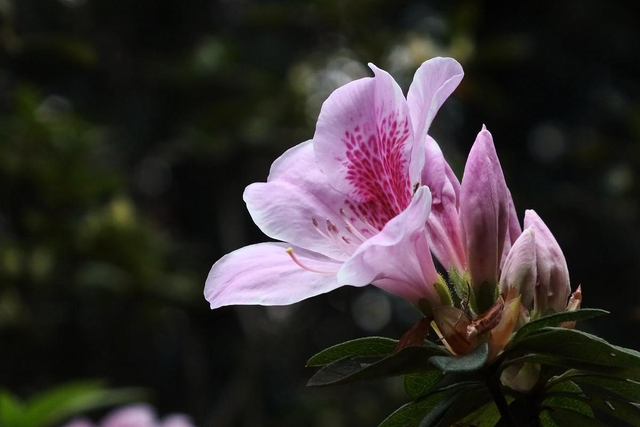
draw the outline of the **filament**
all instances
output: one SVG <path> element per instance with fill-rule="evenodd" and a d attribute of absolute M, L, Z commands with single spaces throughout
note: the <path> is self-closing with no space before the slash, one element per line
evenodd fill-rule
<path fill-rule="evenodd" d="M 308 271 L 321 274 L 337 274 L 338 270 L 333 271 L 327 270 L 318 269 L 311 267 L 308 266 L 301 262 L 299 258 L 296 256 L 291 247 L 290 247 L 286 249 L 287 253 L 296 264 L 300 267 Z"/>

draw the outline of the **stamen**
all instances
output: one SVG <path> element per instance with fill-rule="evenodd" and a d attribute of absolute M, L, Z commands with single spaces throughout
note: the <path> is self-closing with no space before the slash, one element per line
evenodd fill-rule
<path fill-rule="evenodd" d="M 339 233 L 339 231 L 335 224 L 333 224 L 328 218 L 326 221 L 328 231 L 336 233 Z"/>
<path fill-rule="evenodd" d="M 312 272 L 322 274 L 334 274 L 338 273 L 338 270 L 334 271 L 325 270 L 313 268 L 306 265 L 302 263 L 294 253 L 292 248 L 291 247 L 286 249 L 286 251 L 291 258 L 297 265 L 306 270 Z"/>
<path fill-rule="evenodd" d="M 351 242 L 349 238 L 345 236 L 342 236 L 342 239 L 345 243 L 350 244 Z"/>
<path fill-rule="evenodd" d="M 366 217 L 360 217 L 360 219 L 363 223 L 369 227 L 369 230 L 367 230 L 373 234 L 371 235 L 373 235 L 377 234 L 380 230 L 373 225 Z"/>
<path fill-rule="evenodd" d="M 333 240 L 332 236 L 326 234 L 320 229 L 319 224 L 315 217 L 312 217 L 312 222 L 316 231 L 317 232 L 323 237 L 330 240 Z"/>
<path fill-rule="evenodd" d="M 359 231 L 358 231 L 357 227 L 355 227 L 346 214 L 343 208 L 342 207 L 339 211 L 342 217 L 346 224 L 346 229 L 357 238 L 363 242 L 368 239 Z"/>

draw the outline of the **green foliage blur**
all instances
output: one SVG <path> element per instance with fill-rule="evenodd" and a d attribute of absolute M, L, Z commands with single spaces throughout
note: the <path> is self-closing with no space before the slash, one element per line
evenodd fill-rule
<path fill-rule="evenodd" d="M 614 312 L 592 331 L 619 345 L 640 348 L 640 262 L 639 170 L 640 162 L 640 14 L 635 4 L 600 0 L 502 4 L 488 1 L 274 0 L 0 0 L 0 387 L 23 400 L 71 380 L 100 378 L 115 387 L 144 387 L 161 413 L 178 411 L 190 414 L 199 426 L 374 426 L 406 399 L 401 382 L 391 380 L 317 391 L 304 388 L 312 372 L 303 367 L 309 356 L 330 345 L 371 334 L 398 338 L 418 316 L 408 305 L 379 291 L 346 289 L 286 308 L 230 307 L 211 312 L 201 294 L 209 267 L 226 252 L 266 239 L 252 223 L 241 200 L 244 186 L 265 179 L 271 162 L 286 149 L 311 137 L 321 103 L 336 87 L 368 74 L 367 61 L 391 71 L 406 91 L 417 65 L 436 55 L 454 56 L 465 67 L 466 79 L 438 115 L 431 132 L 458 173 L 482 123 L 491 129 L 519 214 L 532 207 L 546 220 L 564 250 L 574 286 L 583 284 L 584 303 Z"/>
<path fill-rule="evenodd" d="M 71 382 L 40 393 L 26 401 L 17 398 L 8 391 L 0 391 L 0 425 L 14 427 L 48 427 L 58 425 L 72 416 L 100 408 L 127 403 L 132 400 L 137 400 L 145 397 L 144 391 L 134 389 L 106 389 L 103 384 L 95 381 L 85 381 L 81 382 Z"/>

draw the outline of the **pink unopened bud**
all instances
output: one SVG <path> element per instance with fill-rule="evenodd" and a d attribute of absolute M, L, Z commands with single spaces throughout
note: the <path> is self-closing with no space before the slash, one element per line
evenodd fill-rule
<path fill-rule="evenodd" d="M 466 246 L 468 268 L 470 272 L 472 283 L 477 292 L 485 283 L 491 287 L 496 285 L 498 281 L 498 273 L 509 222 L 509 196 L 503 173 L 496 152 L 491 134 L 483 127 L 476 140 L 470 152 L 465 168 L 461 188 L 460 215 L 463 234 L 463 240 Z"/>
<path fill-rule="evenodd" d="M 508 255 L 505 261 L 501 276 L 500 283 L 501 293 L 506 296 L 510 288 L 514 288 L 517 294 L 522 295 L 522 305 L 529 310 L 533 301 L 535 291 L 537 275 L 536 250 L 535 235 L 533 226 L 525 230 L 515 242 Z"/>
<path fill-rule="evenodd" d="M 533 210 L 526 210 L 524 224 L 525 228 L 532 227 L 535 232 L 537 275 L 537 285 L 535 295 L 535 311 L 544 312 L 551 309 L 557 312 L 565 310 L 570 290 L 569 274 L 566 260 L 559 245 L 547 226 Z"/>
<path fill-rule="evenodd" d="M 506 237 L 501 258 L 500 269 L 502 270 L 508 254 L 512 246 L 518 238 L 522 233 L 522 229 L 520 225 L 515 207 L 510 191 L 508 191 L 509 211 L 509 219 L 507 233 Z"/>

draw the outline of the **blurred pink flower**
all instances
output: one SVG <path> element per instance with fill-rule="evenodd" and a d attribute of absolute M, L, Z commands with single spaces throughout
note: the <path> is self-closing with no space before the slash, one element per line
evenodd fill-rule
<path fill-rule="evenodd" d="M 106 415 L 99 423 L 95 423 L 85 418 L 78 418 L 65 425 L 64 427 L 194 427 L 190 420 L 187 416 L 179 414 L 169 415 L 160 420 L 158 419 L 154 410 L 151 406 L 143 404 L 133 404 L 135 405 L 126 406 L 115 410 Z"/>
<path fill-rule="evenodd" d="M 415 302 L 425 297 L 433 306 L 440 303 L 434 284 L 442 280 L 435 269 L 429 247 L 430 242 L 425 230 L 432 203 L 430 190 L 419 184 L 427 172 L 422 170 L 431 153 L 427 152 L 428 129 L 441 105 L 461 81 L 463 74 L 460 64 L 449 58 L 435 58 L 424 63 L 416 73 L 406 100 L 398 85 L 388 73 L 370 64 L 375 77 L 356 80 L 334 91 L 322 106 L 313 139 L 290 149 L 274 162 L 266 183 L 256 183 L 248 186 L 243 196 L 253 220 L 268 237 L 288 243 L 263 243 L 245 247 L 228 254 L 214 264 L 207 279 L 204 293 L 212 308 L 237 304 L 286 305 L 347 285 L 360 286 L 371 284 Z M 436 194 L 446 196 L 451 189 L 443 185 Z M 433 227 L 436 231 L 449 225 L 445 223 Z"/>

